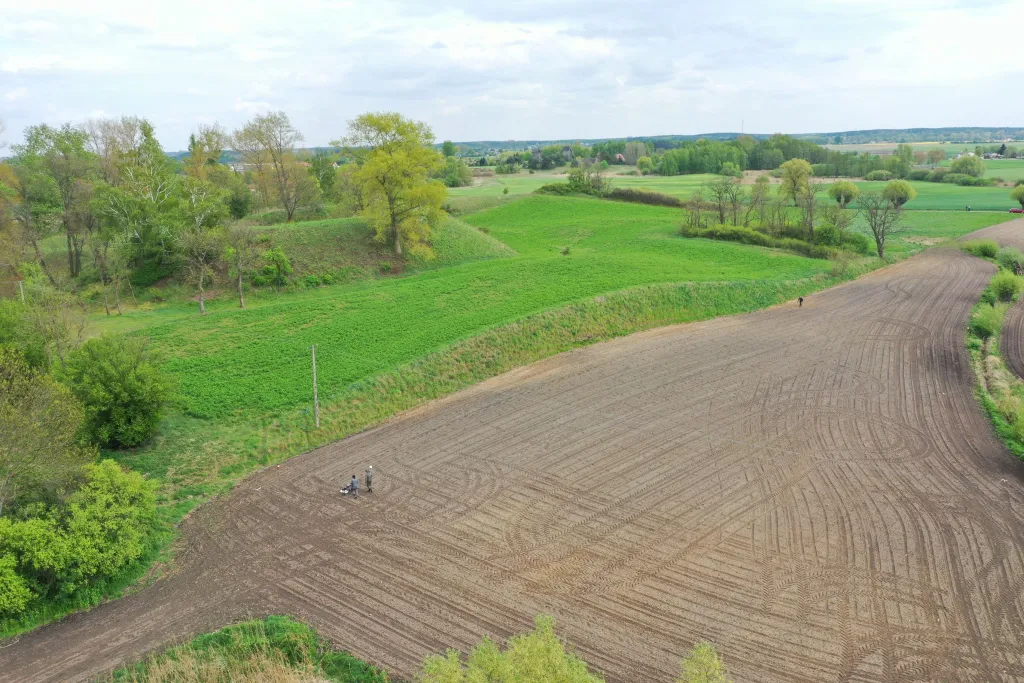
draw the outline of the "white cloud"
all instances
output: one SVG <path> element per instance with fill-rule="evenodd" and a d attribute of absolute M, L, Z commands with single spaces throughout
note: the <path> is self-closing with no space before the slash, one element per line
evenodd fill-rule
<path fill-rule="evenodd" d="M 740 127 L 757 132 L 798 132 L 886 126 L 1005 125 L 1024 107 L 1024 95 L 1008 86 L 1022 76 L 1009 27 L 1024 25 L 1024 2 L 985 0 L 818 0 L 811 12 L 801 0 L 736 0 L 731 3 L 670 3 L 659 0 L 535 0 L 500 4 L 470 0 L 363 0 L 341 3 L 326 0 L 293 0 L 283 4 L 260 0 L 98 0 L 93 3 L 41 0 L 14 5 L 0 1 L 0 94 L 18 106 L 5 116 L 11 130 L 95 110 L 150 117 L 167 149 L 182 149 L 195 122 L 216 120 L 233 129 L 254 113 L 284 108 L 313 145 L 343 135 L 346 121 L 364 110 L 397 110 L 430 123 L 440 139 L 519 139 L 707 132 Z M 977 36 L 992 35 L 995 27 L 1008 27 L 985 42 L 983 69 L 979 65 Z M 1000 94 L 981 108 L 977 102 L 989 92 Z"/>

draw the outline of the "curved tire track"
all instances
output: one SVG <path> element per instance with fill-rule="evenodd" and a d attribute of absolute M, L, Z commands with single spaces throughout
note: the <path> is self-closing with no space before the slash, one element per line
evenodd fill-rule
<path fill-rule="evenodd" d="M 286 612 L 310 622 L 339 646 L 406 677 L 425 655 L 526 629 L 536 612 L 554 613 L 566 638 L 611 681 L 674 681 L 680 656 L 701 637 L 718 642 L 737 681 L 1024 681 L 1024 468 L 997 442 L 975 401 L 963 330 L 970 308 L 992 273 L 991 265 L 951 249 L 936 249 L 852 283 L 809 297 L 802 308 L 789 305 L 747 315 L 657 330 L 576 351 L 488 382 L 254 476 L 225 498 L 203 507 L 184 524 L 179 570 L 147 590 L 26 635 L 0 651 L 0 681 L 78 681 L 229 620 Z M 371 461 L 379 472 L 374 492 L 349 501 L 336 494 L 340 484 Z M 1004 243 L 1020 241 L 1021 223 L 980 231 Z"/>

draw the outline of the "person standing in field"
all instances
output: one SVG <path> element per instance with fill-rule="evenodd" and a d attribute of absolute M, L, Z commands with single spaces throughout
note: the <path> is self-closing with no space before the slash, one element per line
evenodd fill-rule
<path fill-rule="evenodd" d="M 358 479 L 354 473 L 348 486 L 340 491 L 344 494 L 353 494 L 355 498 L 358 498 L 358 490 L 359 486 Z"/>
<path fill-rule="evenodd" d="M 372 493 L 373 473 L 373 467 L 371 464 L 366 470 L 364 476 L 365 483 L 366 489 L 368 493 Z"/>

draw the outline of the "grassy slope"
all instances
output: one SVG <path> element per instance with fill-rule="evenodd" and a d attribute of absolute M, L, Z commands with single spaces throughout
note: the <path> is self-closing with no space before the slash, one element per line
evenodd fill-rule
<path fill-rule="evenodd" d="M 282 683 L 384 683 L 389 679 L 385 674 L 344 652 L 335 650 L 311 628 L 302 623 L 283 616 L 271 616 L 266 618 L 232 625 L 211 633 L 203 634 L 184 644 L 167 650 L 136 664 L 115 670 L 106 680 L 111 683 L 167 683 L 251 680 Z"/>

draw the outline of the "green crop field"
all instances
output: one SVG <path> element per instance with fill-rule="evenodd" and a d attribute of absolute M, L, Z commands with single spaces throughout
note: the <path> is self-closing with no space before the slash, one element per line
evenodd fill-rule
<path fill-rule="evenodd" d="M 1024 179 L 1024 159 L 993 159 L 984 161 L 985 167 L 985 178 L 1003 178 L 1004 181 L 1012 183 Z M 941 162 L 940 166 L 949 167 L 951 161 Z"/>
<path fill-rule="evenodd" d="M 1007 213 L 1010 208 L 1020 206 L 1009 197 L 1010 189 L 1003 187 L 967 187 L 946 183 L 910 182 L 919 195 L 905 206 L 910 211 L 965 211 L 965 207 L 969 205 L 973 211 L 995 211 Z M 886 183 L 861 181 L 856 183 L 861 192 L 880 192 Z M 1011 217 L 1006 215 L 1007 220 Z"/>
<path fill-rule="evenodd" d="M 829 269 L 826 262 L 730 244 L 675 237 L 679 221 L 679 210 L 574 198 L 531 197 L 470 217 L 470 222 L 518 252 L 517 256 L 475 262 L 394 279 L 370 280 L 297 294 L 285 300 L 236 311 L 225 306 L 181 325 L 182 305 L 145 312 L 145 334 L 168 355 L 167 367 L 179 380 L 184 407 L 195 416 L 222 417 L 246 411 L 264 412 L 289 408 L 308 401 L 309 346 L 318 343 L 318 372 L 325 395 L 480 331 L 529 314 L 602 293 L 650 283 L 693 281 L 792 280 L 806 278 Z M 136 314 L 129 314 L 116 322 L 123 328 Z"/>

